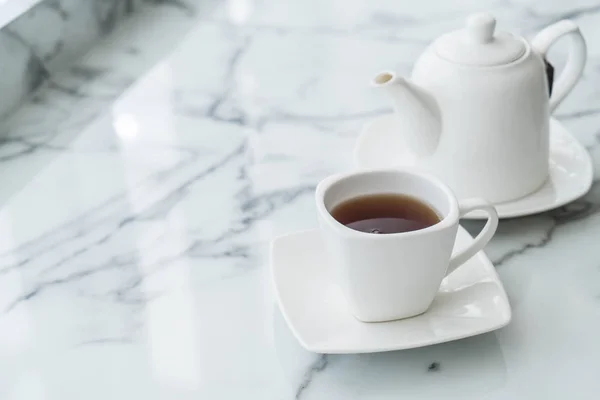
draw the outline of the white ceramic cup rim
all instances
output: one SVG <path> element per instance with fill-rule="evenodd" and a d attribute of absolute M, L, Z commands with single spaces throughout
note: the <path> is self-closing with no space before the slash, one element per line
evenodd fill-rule
<path fill-rule="evenodd" d="M 460 213 L 457 199 L 451 189 L 439 179 L 428 173 L 418 172 L 408 169 L 395 168 L 393 169 L 373 169 L 347 173 L 330 176 L 319 183 L 316 189 L 316 197 L 317 209 L 324 221 L 332 228 L 345 235 L 360 237 L 364 239 L 379 240 L 384 240 L 395 239 L 402 237 L 425 235 L 437 231 L 442 230 L 456 223 L 459 219 Z M 443 217 L 440 222 L 423 229 L 405 232 L 377 235 L 352 229 L 337 221 L 331 214 L 325 204 L 325 199 L 328 192 L 336 185 L 341 183 L 346 180 L 359 176 L 376 176 L 385 174 L 410 175 L 428 183 L 444 195 L 448 204 L 448 210 Z M 396 188 L 391 188 L 389 191 L 376 193 L 391 193 L 406 194 Z M 418 197 L 423 200 L 430 205 L 429 199 Z M 442 211 L 436 209 L 437 213 Z"/>

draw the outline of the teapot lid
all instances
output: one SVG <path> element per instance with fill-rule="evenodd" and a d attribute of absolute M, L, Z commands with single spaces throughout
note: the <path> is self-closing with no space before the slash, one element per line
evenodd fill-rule
<path fill-rule="evenodd" d="M 519 58 L 524 54 L 526 49 L 523 41 L 511 34 L 504 32 L 495 32 L 496 19 L 488 13 L 471 14 L 467 19 L 466 26 L 462 29 L 443 35 L 434 42 L 434 48 L 437 54 L 444 59 L 455 63 L 473 66 L 495 66 L 509 63 Z"/>

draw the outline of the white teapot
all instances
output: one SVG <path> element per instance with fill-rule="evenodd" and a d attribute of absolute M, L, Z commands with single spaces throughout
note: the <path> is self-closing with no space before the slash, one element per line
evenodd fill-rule
<path fill-rule="evenodd" d="M 495 19 L 487 13 L 470 15 L 464 28 L 441 36 L 431 44 L 416 62 L 410 81 L 392 72 L 382 72 L 375 77 L 374 84 L 387 90 L 393 101 L 399 134 L 404 135 L 407 146 L 417 159 L 417 165 L 443 179 L 456 193 L 459 198 L 479 196 L 496 203 L 517 199 L 534 191 L 544 183 L 548 176 L 549 160 L 549 116 L 576 84 L 582 73 L 586 59 L 586 44 L 576 24 L 566 19 L 540 31 L 530 44 L 522 37 L 503 32 L 495 32 Z M 569 58 L 564 70 L 551 88 L 546 68 L 545 55 L 550 46 L 558 39 L 568 33 L 571 38 Z"/>

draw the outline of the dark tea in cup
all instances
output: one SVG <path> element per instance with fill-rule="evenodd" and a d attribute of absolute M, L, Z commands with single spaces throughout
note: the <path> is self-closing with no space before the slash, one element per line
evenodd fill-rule
<path fill-rule="evenodd" d="M 438 214 L 431 206 L 416 198 L 408 195 L 393 193 L 383 193 L 358 196 L 344 201 L 332 209 L 331 214 L 337 221 L 352 229 L 363 232 L 378 234 L 389 234 L 407 232 L 423 229 L 441 222 Z"/>

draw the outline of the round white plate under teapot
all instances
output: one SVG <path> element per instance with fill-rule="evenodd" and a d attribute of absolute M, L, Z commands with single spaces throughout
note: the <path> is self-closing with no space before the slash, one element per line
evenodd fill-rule
<path fill-rule="evenodd" d="M 550 119 L 550 164 L 549 177 L 545 184 L 536 191 L 524 197 L 504 203 L 495 204 L 500 218 L 510 218 L 536 214 L 562 206 L 584 195 L 590 189 L 593 179 L 593 170 L 592 163 L 589 153 L 567 129 L 558 120 Z M 377 118 L 365 126 L 356 143 L 354 154 L 355 163 L 358 168 L 378 168 L 414 165 L 415 159 L 406 149 L 401 137 L 397 134 L 393 113 Z M 468 219 L 482 219 L 484 215 L 475 212 L 464 217 Z"/>

